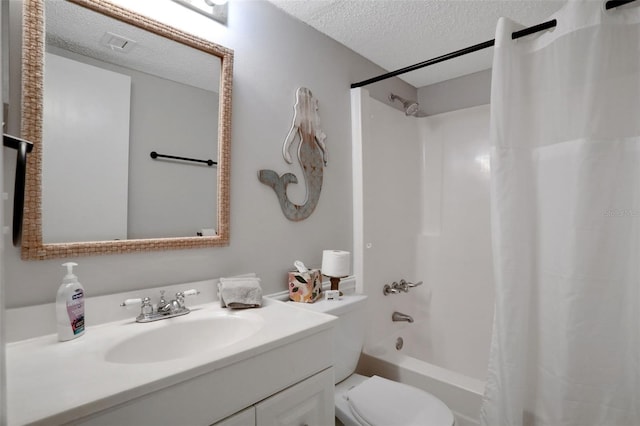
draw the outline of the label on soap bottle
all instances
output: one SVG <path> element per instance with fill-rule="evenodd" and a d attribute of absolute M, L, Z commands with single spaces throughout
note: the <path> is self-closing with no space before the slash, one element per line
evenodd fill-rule
<path fill-rule="evenodd" d="M 78 288 L 73 293 L 70 300 L 67 300 L 67 310 L 72 330 L 74 335 L 81 334 L 84 330 L 85 326 L 84 315 L 84 293 L 82 289 Z"/>

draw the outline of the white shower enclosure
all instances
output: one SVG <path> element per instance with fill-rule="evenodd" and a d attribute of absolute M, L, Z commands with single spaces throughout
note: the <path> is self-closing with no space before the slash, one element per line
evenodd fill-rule
<path fill-rule="evenodd" d="M 370 97 L 366 89 L 352 89 L 354 209 L 354 268 L 360 290 L 369 296 L 368 310 L 369 324 L 364 353 L 374 356 L 395 351 L 397 337 L 402 337 L 404 345 L 400 352 L 468 378 L 477 392 L 482 392 L 487 370 L 494 302 L 490 223 L 489 184 L 489 105 L 481 106 L 424 118 L 407 117 L 404 113 Z M 383 295 L 382 286 L 402 279 L 425 282 L 407 293 Z M 395 310 L 411 315 L 415 323 L 392 322 L 390 317 Z"/>

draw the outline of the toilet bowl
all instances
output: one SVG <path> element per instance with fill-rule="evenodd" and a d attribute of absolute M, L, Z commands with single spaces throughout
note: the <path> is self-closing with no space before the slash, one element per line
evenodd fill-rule
<path fill-rule="evenodd" d="M 454 426 L 454 416 L 450 409 L 440 400 L 432 394 L 414 387 L 376 376 L 370 377 L 354 374 L 364 341 L 366 321 L 364 308 L 367 296 L 361 295 L 346 295 L 337 300 L 324 300 L 309 304 L 295 304 L 304 308 L 337 316 L 338 322 L 334 330 L 335 406 L 336 418 L 346 426 Z"/>

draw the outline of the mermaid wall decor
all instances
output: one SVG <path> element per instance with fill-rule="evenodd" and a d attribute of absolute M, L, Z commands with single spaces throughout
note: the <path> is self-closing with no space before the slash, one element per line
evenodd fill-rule
<path fill-rule="evenodd" d="M 306 198 L 304 203 L 300 205 L 290 201 L 287 195 L 287 186 L 291 183 L 298 183 L 298 179 L 293 173 L 286 173 L 280 176 L 275 171 L 263 169 L 258 172 L 258 179 L 263 183 L 273 188 L 276 194 L 285 217 L 293 221 L 302 221 L 311 215 L 318 203 L 323 181 L 323 169 L 327 164 L 327 152 L 325 143 L 326 135 L 320 128 L 320 120 L 318 112 L 318 100 L 312 96 L 312 92 L 307 88 L 301 87 L 296 90 L 296 102 L 294 106 L 294 113 L 293 122 L 283 144 L 282 153 L 285 161 L 291 165 L 293 161 L 290 152 L 292 146 L 298 135 L 299 142 L 297 156 L 303 172 L 306 188 Z"/>

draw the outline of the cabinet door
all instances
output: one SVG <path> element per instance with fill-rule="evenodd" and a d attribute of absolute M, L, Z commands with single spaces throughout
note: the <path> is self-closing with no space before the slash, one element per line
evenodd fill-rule
<path fill-rule="evenodd" d="M 255 426 L 255 407 L 252 406 L 242 411 L 224 419 L 216 423 L 212 426 Z"/>
<path fill-rule="evenodd" d="M 334 417 L 334 373 L 333 368 L 329 368 L 267 399 L 256 405 L 256 426 L 333 426 L 335 422 Z"/>

